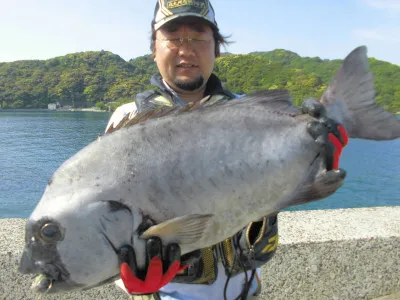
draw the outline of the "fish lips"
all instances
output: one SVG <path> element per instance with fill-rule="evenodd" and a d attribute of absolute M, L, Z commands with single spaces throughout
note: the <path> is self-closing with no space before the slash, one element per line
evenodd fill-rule
<path fill-rule="evenodd" d="M 62 279 L 58 280 L 52 279 L 50 275 L 44 274 L 38 274 L 40 275 L 36 276 L 31 286 L 31 289 L 36 292 L 44 294 L 52 294 L 69 291 L 70 290 L 80 289 L 84 288 L 84 286 L 73 282 L 69 280 L 64 280 Z"/>
<path fill-rule="evenodd" d="M 61 262 L 48 263 L 33 260 L 31 256 L 30 249 L 25 248 L 19 266 L 19 272 L 23 274 L 37 274 L 33 281 L 31 288 L 33 291 L 44 294 L 52 294 L 64 292 L 71 290 L 75 290 L 80 289 L 85 290 L 108 283 L 115 281 L 119 278 L 119 274 L 92 286 L 88 286 L 74 282 L 75 281 L 70 280 L 68 272 L 62 267 Z"/>
<path fill-rule="evenodd" d="M 41 293 L 53 293 L 75 289 L 79 288 L 83 288 L 83 286 L 74 282 L 69 279 L 69 274 L 63 266 L 57 255 L 55 255 L 55 261 L 36 260 L 32 258 L 32 250 L 25 246 L 20 262 L 18 269 L 20 273 L 25 274 L 39 274 L 35 278 L 32 284 L 31 288 L 35 291 Z"/>

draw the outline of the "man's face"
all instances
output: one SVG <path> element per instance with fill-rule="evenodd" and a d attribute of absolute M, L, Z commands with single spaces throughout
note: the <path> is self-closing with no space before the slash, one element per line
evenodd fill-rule
<path fill-rule="evenodd" d="M 169 86 L 178 92 L 186 92 L 197 91 L 204 87 L 210 76 L 214 67 L 215 59 L 215 42 L 213 36 L 213 32 L 209 25 L 198 21 L 195 17 L 183 22 L 171 22 L 163 26 L 156 32 L 155 51 L 155 60 L 162 76 Z M 183 44 L 178 40 L 182 38 L 184 39 Z M 192 39 L 192 43 L 188 42 L 187 38 Z"/>

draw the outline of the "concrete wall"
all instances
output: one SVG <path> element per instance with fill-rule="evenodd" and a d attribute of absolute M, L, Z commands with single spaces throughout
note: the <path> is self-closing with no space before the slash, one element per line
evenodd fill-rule
<path fill-rule="evenodd" d="M 400 238 L 400 207 L 376 208 L 315 211 L 287 212 L 279 213 L 280 243 L 276 256 L 262 270 L 263 290 L 260 299 L 372 299 L 391 294 L 391 299 L 400 299 Z M 30 292 L 29 288 L 33 276 L 23 276 L 17 273 L 18 262 L 23 247 L 24 219 L 0 219 L 0 299 L 37 299 L 37 295 Z M 50 297 L 42 297 L 42 299 L 128 299 L 113 284 L 83 292 L 76 292 Z"/>

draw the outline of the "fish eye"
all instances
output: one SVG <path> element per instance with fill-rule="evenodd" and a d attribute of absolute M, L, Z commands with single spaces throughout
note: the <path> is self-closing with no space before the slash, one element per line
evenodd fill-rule
<path fill-rule="evenodd" d="M 46 242 L 50 242 L 48 243 L 55 242 L 61 239 L 61 232 L 59 226 L 53 223 L 47 223 L 43 225 L 40 230 L 40 237 Z"/>

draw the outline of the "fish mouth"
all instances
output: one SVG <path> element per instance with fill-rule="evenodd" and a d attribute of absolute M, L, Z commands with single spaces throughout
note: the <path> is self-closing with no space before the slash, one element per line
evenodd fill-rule
<path fill-rule="evenodd" d="M 54 279 L 50 274 L 41 273 L 43 274 L 36 275 L 32 283 L 31 288 L 32 291 L 42 294 L 52 294 L 74 290 L 80 289 L 83 290 L 87 290 L 109 283 L 113 282 L 119 278 L 119 274 L 118 274 L 107 279 L 94 285 L 88 286 L 82 284 L 78 284 L 68 279 L 64 279 L 61 277 Z"/>
<path fill-rule="evenodd" d="M 79 288 L 83 288 L 83 286 L 61 278 L 59 279 L 54 279 L 49 275 L 44 273 L 36 276 L 33 281 L 31 287 L 32 290 L 38 293 L 45 294 L 51 294 L 59 292 L 62 292 L 70 290 Z"/>
<path fill-rule="evenodd" d="M 60 260 L 58 255 L 53 253 L 53 259 L 48 261 L 42 260 L 36 260 L 32 258 L 32 251 L 29 249 L 25 249 L 21 258 L 19 269 L 19 272 L 26 274 L 35 274 L 30 289 L 35 292 L 42 294 L 52 294 L 70 291 L 73 290 L 87 290 L 117 280 L 119 277 L 119 273 L 107 279 L 92 285 L 81 284 L 71 280 L 69 273 Z M 115 247 L 105 234 L 103 236 L 117 254 L 117 251 Z"/>
<path fill-rule="evenodd" d="M 50 263 L 45 263 L 41 261 L 32 261 L 28 253 L 25 252 L 21 260 L 19 271 L 24 274 L 35 274 L 30 288 L 33 291 L 42 294 L 52 294 L 74 290 L 87 290 L 116 280 L 119 276 L 119 273 L 103 281 L 93 285 L 80 284 L 71 280 L 69 274 L 64 267 L 56 262 Z"/>
<path fill-rule="evenodd" d="M 69 279 L 69 275 L 64 273 L 55 266 L 51 265 L 46 265 L 48 270 L 44 271 L 45 270 L 40 270 L 40 272 L 31 272 L 36 274 L 31 285 L 31 290 L 43 294 L 51 294 L 59 292 L 62 292 L 75 289 L 79 289 L 84 288 L 84 285 L 79 284 L 74 282 Z"/>
<path fill-rule="evenodd" d="M 52 256 L 56 259 L 50 261 L 42 260 L 36 260 L 32 258 L 32 254 L 29 249 L 25 249 L 21 258 L 19 269 L 19 272 L 23 274 L 34 274 L 35 276 L 32 283 L 31 288 L 33 290 L 40 293 L 54 293 L 56 292 L 74 289 L 83 287 L 81 285 L 76 283 L 70 280 L 68 271 L 67 271 L 58 258 L 58 256 Z"/>

